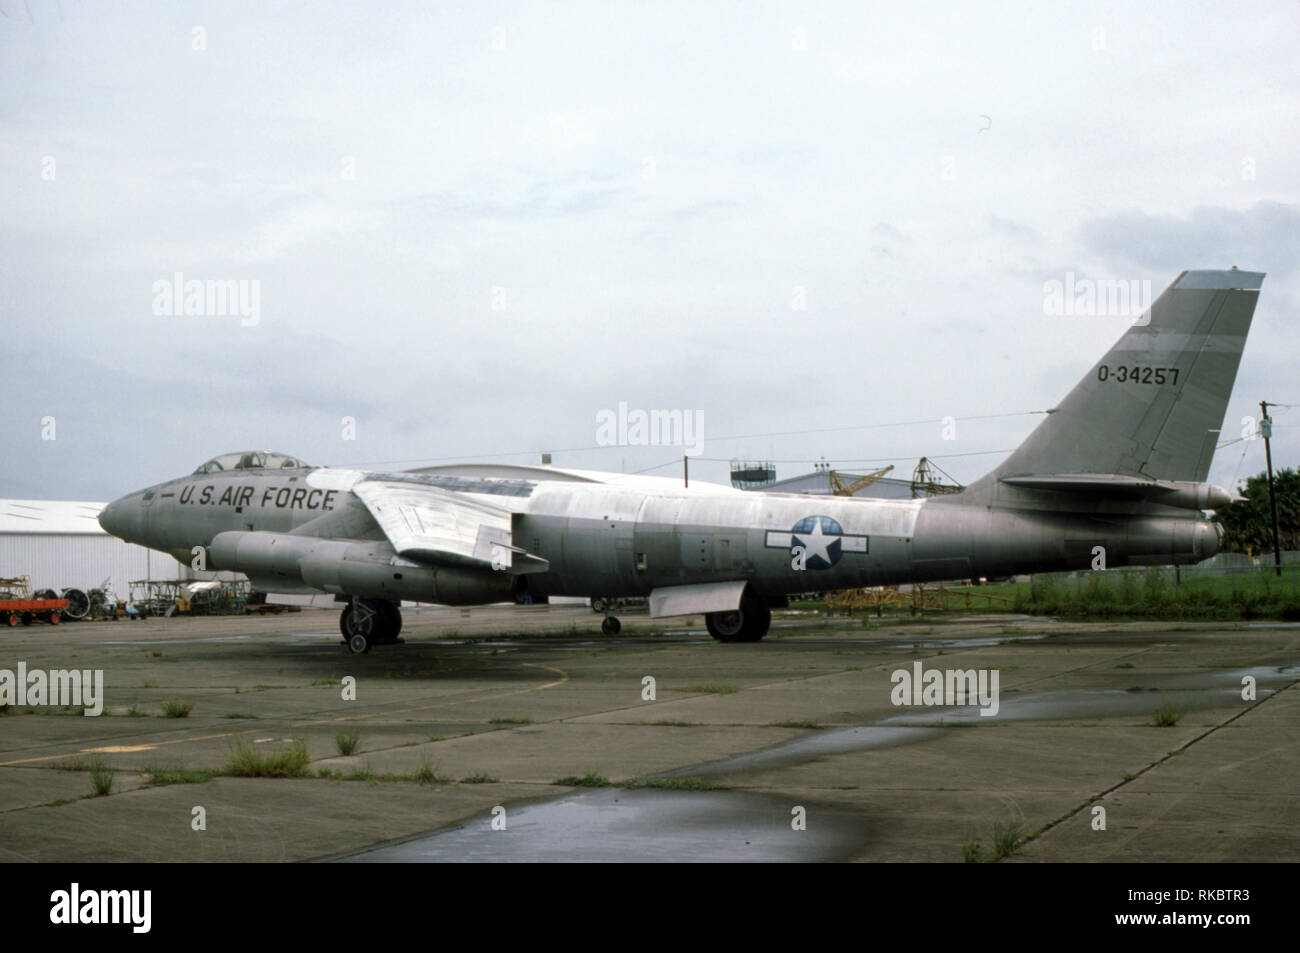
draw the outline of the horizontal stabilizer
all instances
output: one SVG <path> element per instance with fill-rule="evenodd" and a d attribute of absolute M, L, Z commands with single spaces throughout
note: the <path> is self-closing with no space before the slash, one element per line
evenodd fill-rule
<path fill-rule="evenodd" d="M 1210 484 L 1180 481 L 1152 480 L 1120 474 L 1061 474 L 1005 476 L 1000 478 L 1000 482 L 1013 486 L 1042 490 L 1139 498 L 1164 505 L 1196 510 L 1217 509 L 1238 498 L 1225 489 Z"/>

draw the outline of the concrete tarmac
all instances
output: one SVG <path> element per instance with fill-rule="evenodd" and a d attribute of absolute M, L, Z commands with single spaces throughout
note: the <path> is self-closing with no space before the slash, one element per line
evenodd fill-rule
<path fill-rule="evenodd" d="M 342 651 L 335 612 L 22 626 L 0 632 L 0 670 L 102 669 L 104 714 L 86 718 L 78 708 L 11 704 L 0 717 L 0 858 L 10 861 L 834 860 L 959 862 L 968 857 L 1022 861 L 1291 861 L 1300 853 L 1300 628 L 1284 623 L 1075 623 L 997 614 L 884 621 L 777 611 L 769 637 L 754 645 L 716 645 L 698 617 L 663 621 L 627 614 L 620 636 L 601 636 L 599 616 L 577 605 L 405 610 L 404 643 L 354 657 Z M 912 673 L 921 669 L 998 673 L 997 715 L 981 715 L 979 704 L 895 705 L 896 672 Z M 301 742 L 307 748 L 309 777 L 225 777 L 235 754 L 275 755 Z M 112 771 L 112 793 L 95 797 L 89 767 L 96 761 Z M 556 783 L 589 774 L 615 783 L 601 791 Z M 336 735 L 358 732 L 356 751 L 343 757 Z M 164 717 L 170 700 L 191 704 L 187 717 Z"/>

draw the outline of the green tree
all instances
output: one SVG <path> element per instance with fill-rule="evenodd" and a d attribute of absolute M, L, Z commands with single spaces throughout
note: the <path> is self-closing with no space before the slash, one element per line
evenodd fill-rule
<path fill-rule="evenodd" d="M 1223 551 L 1249 553 L 1257 555 L 1271 552 L 1273 547 L 1267 473 L 1261 473 L 1249 478 L 1239 490 L 1244 500 L 1228 504 L 1215 512 L 1213 519 L 1223 525 L 1225 532 Z M 1274 490 L 1277 501 L 1280 541 L 1283 550 L 1300 549 L 1300 469 L 1284 468 L 1274 473 Z"/>

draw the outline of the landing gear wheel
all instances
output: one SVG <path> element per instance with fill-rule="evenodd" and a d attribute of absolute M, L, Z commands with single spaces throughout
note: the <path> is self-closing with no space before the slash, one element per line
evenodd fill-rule
<path fill-rule="evenodd" d="M 740 637 L 744 628 L 744 617 L 738 609 L 728 612 L 707 613 L 705 617 L 706 627 L 710 635 L 719 642 L 733 642 L 742 641 Z"/>
<path fill-rule="evenodd" d="M 403 624 L 399 604 L 387 600 L 354 598 L 350 604 L 341 611 L 339 623 L 345 644 L 353 654 L 362 654 L 377 644 L 395 644 L 402 641 L 397 637 Z"/>
<path fill-rule="evenodd" d="M 617 635 L 621 630 L 621 624 L 617 617 L 611 616 L 606 616 L 602 623 L 602 632 L 607 635 Z"/>
<path fill-rule="evenodd" d="M 605 600 L 598 598 L 592 598 L 591 603 L 591 607 L 594 612 L 603 612 L 606 606 Z"/>
<path fill-rule="evenodd" d="M 340 626 L 348 649 L 354 654 L 363 654 L 369 651 L 372 644 L 376 641 L 381 622 L 379 614 L 362 600 L 355 600 L 353 604 L 346 607 L 341 613 Z"/>
<path fill-rule="evenodd" d="M 706 626 L 711 636 L 716 640 L 723 643 L 756 642 L 762 639 L 769 629 L 771 621 L 771 609 L 765 599 L 746 587 L 738 610 L 705 614 Z"/>

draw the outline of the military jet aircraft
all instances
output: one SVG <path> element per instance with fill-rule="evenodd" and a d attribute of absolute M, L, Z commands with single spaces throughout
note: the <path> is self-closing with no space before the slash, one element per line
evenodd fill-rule
<path fill-rule="evenodd" d="M 471 464 L 382 472 L 308 466 L 294 457 L 264 451 L 219 455 L 188 475 L 125 496 L 105 507 L 98 520 L 114 536 L 172 554 L 184 563 L 246 573 L 255 587 L 271 592 L 325 592 L 345 600 L 339 625 L 351 652 L 398 641 L 401 601 L 467 605 L 563 595 L 602 599 L 647 595 L 651 617 L 703 613 L 709 633 L 720 642 L 755 642 L 767 634 L 772 612 L 795 592 L 1096 567 L 1099 553 L 1106 566 L 1197 563 L 1218 551 L 1222 532 L 1201 511 L 1226 504 L 1234 495 L 1205 483 L 1264 274 L 1234 270 L 1184 271 L 1000 466 L 959 493 L 905 501 L 745 491 L 703 482 L 684 486 L 674 479 L 542 467 Z M 616 634 L 620 623 L 609 609 L 602 630 Z"/>

